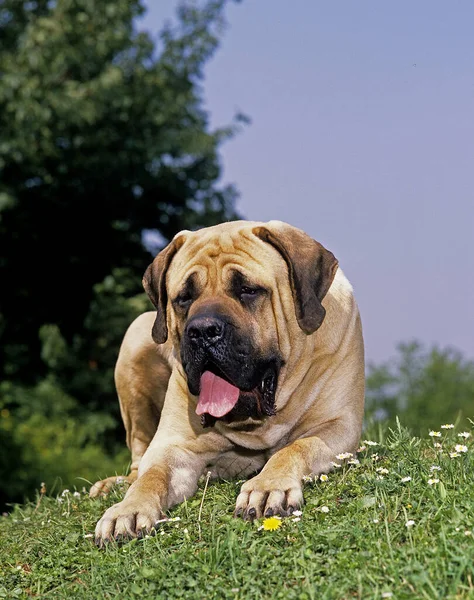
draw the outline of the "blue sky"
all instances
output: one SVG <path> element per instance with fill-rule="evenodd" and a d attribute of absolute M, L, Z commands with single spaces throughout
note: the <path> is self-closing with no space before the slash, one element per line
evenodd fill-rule
<path fill-rule="evenodd" d="M 397 342 L 418 339 L 427 345 L 452 346 L 474 359 L 474 5 L 471 1 L 401 0 L 394 2 L 363 0 L 356 2 L 247 0 L 227 7 L 228 26 L 221 47 L 206 68 L 205 97 L 213 126 L 226 125 L 238 109 L 251 116 L 252 124 L 222 148 L 225 182 L 235 182 L 241 194 L 237 207 L 246 218 L 254 220 L 280 219 L 302 228 L 334 252 L 355 290 L 363 321 L 367 358 L 375 363 L 393 356 Z M 147 0 L 148 11 L 140 26 L 156 34 L 166 19 L 173 19 L 177 0 Z"/>

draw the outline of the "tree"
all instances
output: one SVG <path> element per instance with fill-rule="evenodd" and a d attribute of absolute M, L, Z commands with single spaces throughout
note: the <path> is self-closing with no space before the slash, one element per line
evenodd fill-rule
<path fill-rule="evenodd" d="M 426 435 L 429 429 L 439 429 L 442 423 L 452 423 L 457 420 L 466 425 L 466 418 L 474 418 L 474 363 L 465 359 L 461 354 L 453 349 L 440 349 L 435 347 L 427 351 L 417 342 L 399 345 L 397 359 L 381 365 L 370 367 L 367 378 L 367 415 L 378 420 L 386 418 L 393 422 L 396 416 L 400 416 L 403 425 L 409 427 L 415 434 Z"/>
<path fill-rule="evenodd" d="M 178 10 L 178 26 L 164 28 L 156 48 L 147 34 L 136 31 L 135 20 L 144 10 L 139 0 L 4 0 L 0 5 L 0 278 L 2 285 L 0 300 L 0 378 L 34 385 L 52 367 L 41 361 L 39 331 L 44 324 L 55 325 L 69 348 L 94 346 L 93 340 L 79 341 L 85 328 L 98 328 L 98 324 L 85 323 L 96 285 L 114 274 L 135 282 L 127 290 L 130 297 L 141 292 L 140 277 L 151 258 L 142 241 L 146 230 L 157 230 L 165 242 L 182 228 L 196 228 L 237 217 L 233 207 L 237 191 L 231 186 L 220 188 L 216 185 L 220 175 L 219 146 L 234 134 L 244 117 L 237 115 L 230 127 L 209 132 L 208 116 L 203 107 L 202 88 L 203 66 L 216 49 L 226 0 L 212 0 L 200 7 L 183 4 Z M 101 354 L 81 357 L 90 365 L 101 368 Z"/>
<path fill-rule="evenodd" d="M 212 0 L 179 5 L 176 25 L 163 28 L 156 46 L 148 35 L 137 30 L 137 19 L 144 11 L 140 0 L 3 0 L 0 4 L 0 402 L 0 504 L 22 499 L 44 480 L 50 489 L 58 475 L 67 486 L 79 475 L 91 479 L 125 469 L 114 446 L 116 437 L 123 439 L 112 376 L 119 345 L 127 326 L 139 313 L 152 308 L 141 287 L 142 276 L 152 257 L 144 242 L 147 233 L 155 232 L 163 245 L 181 228 L 194 229 L 238 217 L 233 207 L 237 194 L 234 186 L 219 186 L 221 144 L 232 137 L 247 119 L 238 113 L 230 126 L 210 132 L 208 113 L 203 109 L 203 68 L 218 46 L 226 0 Z"/>

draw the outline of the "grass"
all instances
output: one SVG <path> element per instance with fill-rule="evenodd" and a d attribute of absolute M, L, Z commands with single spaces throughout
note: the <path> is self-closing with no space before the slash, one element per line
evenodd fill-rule
<path fill-rule="evenodd" d="M 283 519 L 275 531 L 262 529 L 262 521 L 250 523 L 232 518 L 232 510 L 241 482 L 209 483 L 203 501 L 204 481 L 197 495 L 170 512 L 171 520 L 161 526 L 156 536 L 130 542 L 124 546 L 111 545 L 101 552 L 94 546 L 91 534 L 104 509 L 120 499 L 123 493 L 119 490 L 104 500 L 90 500 L 86 494 L 66 492 L 56 498 L 39 495 L 36 502 L 18 507 L 0 520 L 0 598 L 42 598 L 95 599 L 112 598 L 295 599 L 448 599 L 474 598 L 474 438 L 461 439 L 454 430 L 440 430 L 441 437 L 415 438 L 399 427 L 397 431 L 380 431 L 377 437 L 378 445 L 368 445 L 358 454 L 359 464 L 342 466 L 328 476 L 328 482 L 307 482 L 305 486 L 305 504 L 302 516 Z M 455 444 L 467 445 L 468 451 L 451 458 Z"/>

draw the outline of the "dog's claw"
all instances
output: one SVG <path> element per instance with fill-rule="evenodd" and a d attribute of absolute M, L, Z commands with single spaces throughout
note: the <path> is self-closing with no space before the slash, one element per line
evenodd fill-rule
<path fill-rule="evenodd" d="M 253 507 L 252 507 L 248 509 L 244 515 L 244 519 L 247 520 L 253 521 L 256 517 L 257 513 L 256 509 Z"/>

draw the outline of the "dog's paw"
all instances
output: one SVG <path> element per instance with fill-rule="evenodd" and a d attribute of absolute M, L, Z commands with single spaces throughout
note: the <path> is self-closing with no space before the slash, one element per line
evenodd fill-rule
<path fill-rule="evenodd" d="M 287 477 L 278 478 L 265 476 L 263 473 L 248 481 L 242 486 L 241 491 L 237 499 L 234 514 L 235 518 L 241 516 L 246 520 L 254 520 L 263 516 L 267 517 L 274 516 L 287 516 L 302 506 L 303 502 L 302 486 L 300 481 L 293 478 Z"/>
<path fill-rule="evenodd" d="M 120 542 L 143 536 L 152 533 L 157 523 L 165 519 L 160 506 L 151 500 L 129 497 L 109 508 L 97 524 L 95 531 L 95 542 L 97 546 L 102 547 L 107 543 L 113 540 Z"/>
<path fill-rule="evenodd" d="M 95 498 L 101 496 L 106 496 L 110 492 L 113 487 L 117 485 L 121 485 L 125 484 L 127 487 L 133 483 L 136 479 L 136 471 L 132 471 L 129 476 L 116 476 L 107 478 L 94 483 L 90 489 L 89 494 L 90 498 Z"/>

